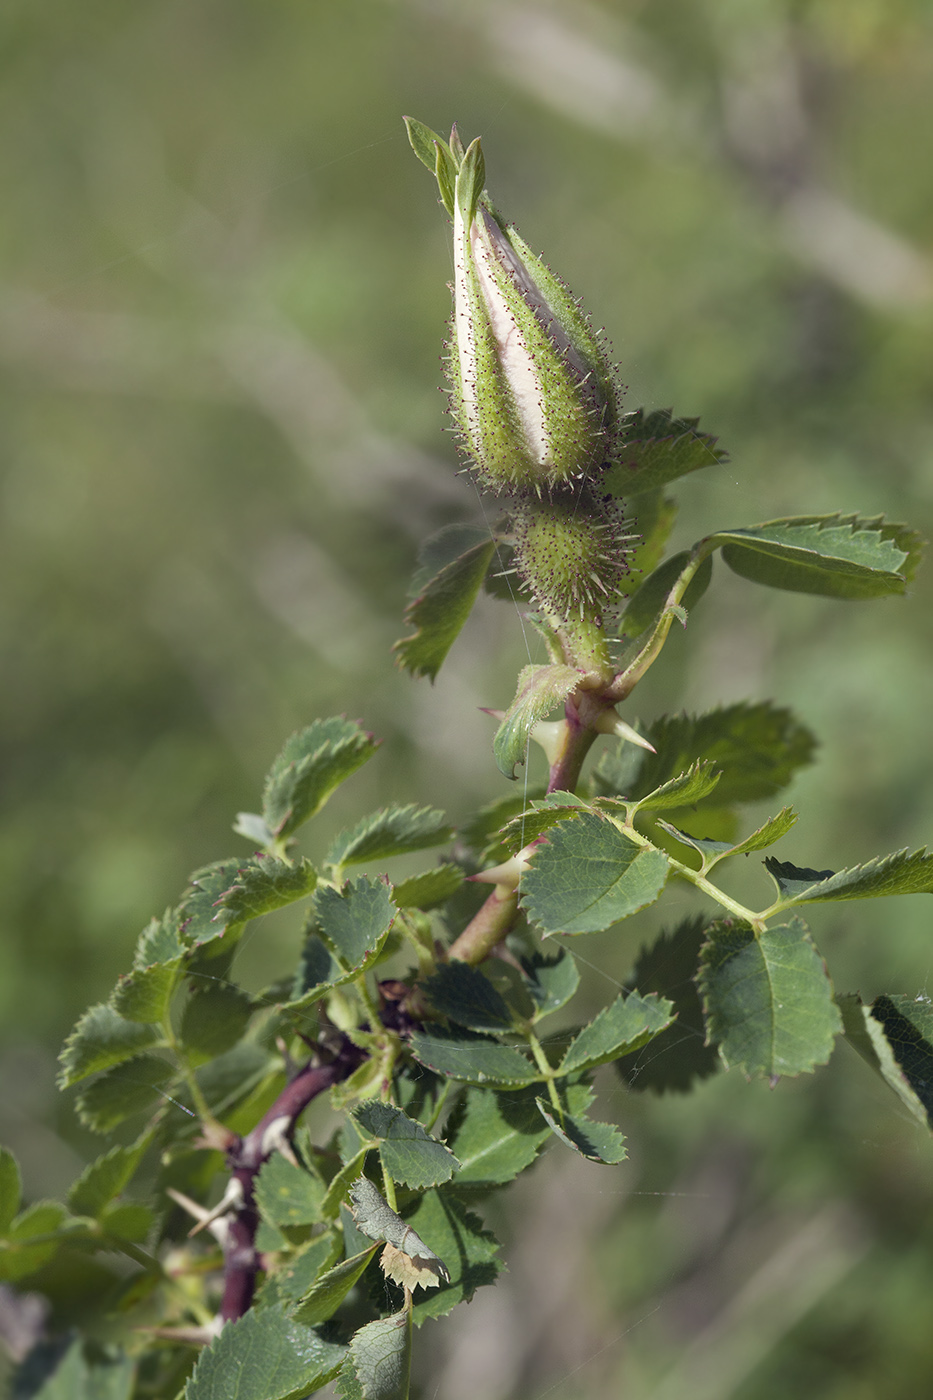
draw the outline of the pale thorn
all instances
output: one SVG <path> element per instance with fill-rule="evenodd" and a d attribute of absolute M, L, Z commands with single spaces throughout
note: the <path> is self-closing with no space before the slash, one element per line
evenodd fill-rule
<path fill-rule="evenodd" d="M 205 1324 L 197 1326 L 164 1327 L 154 1328 L 140 1327 L 132 1330 L 165 1340 L 179 1342 L 194 1346 L 207 1346 L 217 1339 L 224 1326 L 224 1319 L 218 1314 Z"/>
<path fill-rule="evenodd" d="M 567 725 L 565 720 L 559 721 L 538 721 L 530 730 L 529 737 L 541 747 L 550 766 L 553 767 L 559 760 L 566 744 L 567 732 Z"/>
<path fill-rule="evenodd" d="M 244 1189 L 241 1183 L 236 1177 L 232 1177 L 220 1201 L 211 1209 L 198 1218 L 196 1225 L 189 1232 L 189 1239 L 225 1216 L 232 1213 L 243 1205 L 244 1197 Z"/>
<path fill-rule="evenodd" d="M 479 707 L 481 713 L 483 713 L 501 722 L 504 718 L 506 712 L 503 710 L 484 707 Z"/>
<path fill-rule="evenodd" d="M 496 885 L 495 893 L 502 900 L 511 897 L 516 891 L 523 873 L 530 868 L 529 856 L 532 848 L 529 846 L 502 864 L 477 873 L 468 878 L 472 881 Z"/>
<path fill-rule="evenodd" d="M 227 1246 L 229 1234 L 229 1226 L 226 1217 L 218 1218 L 212 1218 L 213 1212 L 174 1188 L 169 1187 L 165 1189 L 169 1196 L 198 1222 L 197 1226 L 189 1234 L 193 1234 L 206 1226 L 223 1249 Z"/>
<path fill-rule="evenodd" d="M 288 1130 L 293 1121 L 290 1116 L 285 1115 L 272 1121 L 267 1127 L 263 1135 L 261 1143 L 261 1152 L 263 1157 L 269 1156 L 277 1150 L 292 1166 L 301 1167 L 299 1163 L 287 1135 Z"/>
<path fill-rule="evenodd" d="M 655 748 L 643 735 L 626 723 L 614 712 L 614 711 L 610 710 L 600 715 L 592 726 L 597 732 L 612 735 L 621 739 L 635 744 L 653 753 L 658 752 Z"/>

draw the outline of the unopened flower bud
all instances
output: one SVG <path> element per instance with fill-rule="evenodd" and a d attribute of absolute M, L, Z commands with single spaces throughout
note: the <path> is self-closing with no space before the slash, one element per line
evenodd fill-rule
<path fill-rule="evenodd" d="M 568 290 L 522 240 L 515 229 L 496 216 L 484 191 L 484 163 L 478 138 L 465 151 L 453 137 L 449 146 L 419 124 L 408 122 L 415 153 L 433 169 L 454 226 L 454 308 L 449 364 L 452 412 L 476 469 L 493 490 L 522 489 L 538 493 L 596 470 L 610 455 L 619 418 L 617 391 L 605 351 Z"/>

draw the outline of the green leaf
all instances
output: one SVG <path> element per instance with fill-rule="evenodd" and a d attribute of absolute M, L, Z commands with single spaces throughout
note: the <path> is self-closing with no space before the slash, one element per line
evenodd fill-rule
<path fill-rule="evenodd" d="M 325 1322 L 332 1317 L 361 1276 L 375 1255 L 379 1244 L 373 1244 L 357 1254 L 338 1263 L 316 1281 L 307 1294 L 292 1311 L 293 1318 L 309 1326 Z"/>
<path fill-rule="evenodd" d="M 640 585 L 660 564 L 677 515 L 677 503 L 658 489 L 640 493 L 637 500 L 630 501 L 629 509 L 634 508 L 633 529 L 641 539 L 641 543 L 635 545 L 630 559 L 631 579 L 628 591 L 634 595 Z"/>
<path fill-rule="evenodd" d="M 458 1191 L 466 1187 L 485 1188 L 511 1181 L 531 1164 L 550 1135 L 549 1128 L 542 1128 L 533 1089 L 499 1093 L 487 1088 L 469 1087 L 464 1092 L 447 1127 L 448 1139 L 460 1163 L 455 1185 Z"/>
<path fill-rule="evenodd" d="M 533 800 L 530 805 L 506 824 L 501 833 L 501 840 L 510 854 L 516 854 L 559 823 L 573 819 L 587 809 L 587 804 L 570 792 L 558 790 L 541 799 Z"/>
<path fill-rule="evenodd" d="M 54 1238 L 37 1243 L 31 1242 L 45 1236 L 53 1236 L 60 1230 L 66 1219 L 65 1207 L 55 1201 L 40 1201 L 31 1205 L 15 1218 L 8 1227 L 6 1242 L 0 1242 L 0 1282 L 14 1282 L 36 1272 L 57 1253 L 61 1240 Z"/>
<path fill-rule="evenodd" d="M 135 950 L 133 966 L 134 970 L 144 970 L 155 964 L 170 963 L 184 955 L 186 948 L 181 936 L 180 928 L 179 911 L 174 909 L 168 909 L 161 919 L 152 919 L 140 936 Z"/>
<path fill-rule="evenodd" d="M 482 863 L 490 862 L 496 864 L 507 858 L 510 853 L 503 844 L 500 834 L 503 827 L 510 819 L 520 815 L 532 801 L 544 798 L 545 790 L 539 786 L 520 793 L 512 792 L 483 807 L 460 831 L 461 840 L 469 847 L 477 852 Z"/>
<path fill-rule="evenodd" d="M 83 1089 L 76 1099 L 76 1111 L 82 1124 L 92 1131 L 103 1134 L 112 1132 L 114 1128 L 135 1114 L 149 1110 L 163 1097 L 159 1087 L 174 1078 L 175 1070 L 167 1060 L 154 1056 L 140 1055 L 109 1070 Z"/>
<path fill-rule="evenodd" d="M 685 475 L 728 459 L 728 454 L 717 446 L 718 438 L 697 430 L 698 418 L 674 418 L 672 409 L 656 410 L 649 413 L 640 408 L 624 420 L 625 440 L 614 461 L 601 480 L 601 488 L 618 497 L 626 497 L 657 488 Z"/>
<path fill-rule="evenodd" d="M 624 754 L 626 761 L 638 763 L 637 771 L 630 775 L 623 795 L 638 801 L 699 762 L 709 762 L 722 774 L 710 804 L 702 798 L 695 805 L 727 806 L 771 797 L 790 782 L 797 769 L 811 762 L 817 742 L 811 732 L 798 722 L 790 711 L 765 702 L 743 702 L 695 716 L 685 714 L 661 717 L 650 726 L 646 736 L 658 751 L 654 754 L 639 749 L 636 755 Z M 601 762 L 596 772 L 601 788 L 610 792 L 617 790 L 611 784 L 613 755 L 605 764 Z"/>
<path fill-rule="evenodd" d="M 571 999 L 579 985 L 580 973 L 573 955 L 567 949 L 560 949 L 552 956 L 536 950 L 529 958 L 523 958 L 521 963 L 526 979 L 527 989 L 537 1009 L 537 1016 L 542 1017 L 556 1011 Z"/>
<path fill-rule="evenodd" d="M 836 514 L 825 516 L 804 516 L 770 521 L 755 527 L 718 532 L 709 538 L 712 546 L 720 546 L 725 563 L 740 576 L 775 588 L 852 600 L 902 594 L 919 560 L 920 537 L 901 526 L 886 524 L 882 517 L 867 519 Z"/>
<path fill-rule="evenodd" d="M 28 1394 L 30 1400 L 130 1400 L 136 1380 L 136 1361 L 132 1356 L 116 1355 L 92 1362 L 85 1359 L 83 1342 L 79 1339 L 73 1342 L 58 1359 L 54 1369 L 40 1382 L 38 1377 L 30 1374 L 31 1369 L 29 1360 L 24 1364 L 21 1376 L 26 1388 L 16 1385 L 14 1393 L 18 1400 Z"/>
<path fill-rule="evenodd" d="M 411 1038 L 411 1051 L 418 1061 L 439 1074 L 473 1084 L 526 1085 L 538 1079 L 539 1075 L 526 1056 L 516 1049 L 503 1045 L 489 1037 L 454 1031 L 446 1032 L 437 1026 L 430 1032 L 415 1031 Z"/>
<path fill-rule="evenodd" d="M 701 599 L 708 587 L 712 576 L 712 559 L 707 557 L 694 569 L 694 554 L 684 551 L 671 556 L 658 565 L 642 582 L 629 600 L 618 624 L 625 636 L 633 639 L 659 623 L 669 607 L 685 609 L 688 613 Z M 693 575 L 682 594 L 680 590 L 681 582 L 689 570 Z"/>
<path fill-rule="evenodd" d="M 270 829 L 280 840 L 292 834 L 323 807 L 333 791 L 373 755 L 378 742 L 357 724 L 341 716 L 316 721 L 291 736 L 272 766 L 265 782 L 262 816 Z"/>
<path fill-rule="evenodd" d="M 448 566 L 456 563 L 468 552 L 478 546 L 486 546 L 491 540 L 489 528 L 458 523 L 445 526 L 424 541 L 419 547 L 417 566 L 411 578 L 407 592 L 408 600 L 416 600 L 430 583 Z"/>
<path fill-rule="evenodd" d="M 144 1048 L 159 1042 L 162 1038 L 158 1028 L 125 1020 L 106 1004 L 100 1004 L 90 1008 L 79 1020 L 66 1042 L 60 1056 L 61 1072 L 59 1078 L 60 1087 L 67 1087 L 90 1075 L 132 1058 Z"/>
<path fill-rule="evenodd" d="M 355 976 L 355 971 L 345 971 L 323 939 L 312 933 L 305 940 L 293 986 L 291 1000 L 284 1005 L 283 1010 L 299 1010 L 313 1004 L 333 987 Z"/>
<path fill-rule="evenodd" d="M 519 674 L 517 692 L 503 719 L 493 743 L 494 756 L 499 770 L 510 779 L 515 778 L 515 765 L 524 763 L 530 732 L 534 726 L 558 705 L 563 703 L 580 682 L 583 673 L 568 665 L 526 665 Z"/>
<path fill-rule="evenodd" d="M 630 985 L 643 996 L 655 993 L 668 999 L 676 1012 L 676 1021 L 660 1033 L 643 1049 L 616 1061 L 616 1069 L 631 1088 L 641 1090 L 686 1092 L 696 1080 L 708 1078 L 721 1064 L 717 1044 L 705 1044 L 706 1028 L 696 981 L 700 949 L 704 939 L 705 921 L 701 916 L 684 920 L 669 933 L 663 931 L 652 945 L 643 949 L 629 979 Z"/>
<path fill-rule="evenodd" d="M 217 906 L 219 900 L 235 881 L 242 862 L 233 858 L 213 863 L 198 870 L 190 877 L 189 886 L 178 909 L 182 934 L 188 945 L 199 945 L 222 937 L 229 921 L 219 914 Z"/>
<path fill-rule="evenodd" d="M 797 820 L 797 815 L 791 807 L 786 807 L 747 837 L 738 841 L 724 841 L 693 836 L 664 821 L 659 821 L 658 825 L 681 842 L 698 851 L 703 858 L 705 869 L 709 869 L 727 856 L 747 853 L 766 848 L 787 834 Z"/>
<path fill-rule="evenodd" d="M 399 909 L 412 908 L 428 910 L 445 902 L 460 889 L 466 877 L 460 866 L 449 863 L 441 863 L 437 867 L 403 881 L 393 887 L 393 898 Z"/>
<path fill-rule="evenodd" d="M 467 1210 L 455 1196 L 442 1188 L 428 1190 L 402 1212 L 404 1218 L 436 1256 L 444 1261 L 449 1271 L 449 1282 L 442 1281 L 437 1289 L 419 1291 L 413 1310 L 415 1324 L 420 1326 L 427 1318 L 446 1316 L 458 1303 L 470 1300 L 478 1287 L 494 1283 L 503 1266 L 497 1258 L 498 1242 L 473 1213 Z"/>
<path fill-rule="evenodd" d="M 933 857 L 923 848 L 911 854 L 906 849 L 885 857 L 877 857 L 862 865 L 836 872 L 811 870 L 767 857 L 764 863 L 775 882 L 782 897 L 795 903 L 825 902 L 906 894 L 933 893 Z"/>
<path fill-rule="evenodd" d="M 669 869 L 667 856 L 655 849 L 645 849 L 628 838 L 613 823 L 593 813 L 584 813 L 576 820 L 561 824 L 533 854 L 531 867 L 522 877 L 523 904 L 528 917 L 541 927 L 545 936 L 556 933 L 574 934 L 601 931 L 655 901 L 663 889 Z"/>
<path fill-rule="evenodd" d="M 313 906 L 319 932 L 345 971 L 358 971 L 364 969 L 381 949 L 398 913 L 391 894 L 391 887 L 384 877 L 376 878 L 360 877 L 349 882 L 339 891 L 329 887 L 321 887 L 315 892 Z"/>
<path fill-rule="evenodd" d="M 122 1192 L 134 1175 L 151 1140 L 149 1134 L 145 1134 L 129 1147 L 117 1146 L 88 1165 L 70 1188 L 67 1199 L 69 1207 L 73 1213 L 97 1218 L 106 1206 Z"/>
<path fill-rule="evenodd" d="M 423 1126 L 392 1105 L 370 1100 L 357 1108 L 353 1115 L 363 1133 L 381 1140 L 379 1151 L 384 1167 L 393 1180 L 417 1190 L 442 1184 L 450 1179 L 460 1166 L 458 1160 L 446 1146 L 428 1134 Z"/>
<path fill-rule="evenodd" d="M 717 787 L 722 774 L 714 768 L 712 760 L 698 760 L 682 773 L 665 782 L 638 802 L 638 809 L 661 810 L 695 805 L 708 796 Z"/>
<path fill-rule="evenodd" d="M 255 1183 L 256 1202 L 264 1219 L 277 1227 L 289 1227 L 315 1223 L 321 1219 L 325 1188 L 321 1180 L 305 1169 L 290 1162 L 278 1152 L 274 1152 L 262 1166 Z"/>
<path fill-rule="evenodd" d="M 593 1068 L 639 1049 L 672 1023 L 672 1003 L 652 993 L 644 998 L 635 991 L 617 998 L 600 1012 L 593 1021 L 579 1032 L 570 1045 L 560 1066 L 559 1073 L 566 1075 Z"/>
<path fill-rule="evenodd" d="M 828 974 L 804 922 L 795 918 L 785 925 L 769 927 L 756 938 L 750 927 L 726 919 L 707 926 L 708 941 L 702 949 L 700 982 L 710 1037 L 718 1041 L 725 1066 L 737 1066 L 750 1076 L 789 1076 L 807 1072 L 828 1060 L 841 1025 Z"/>
<path fill-rule="evenodd" d="M 838 998 L 846 1039 L 888 1084 L 918 1121 L 928 1128 L 933 1128 L 933 1011 L 926 997 L 880 996 L 869 1008 L 856 993 Z"/>
<path fill-rule="evenodd" d="M 439 966 L 435 974 L 423 984 L 423 989 L 434 1009 L 460 1025 L 476 1031 L 498 1031 L 511 1029 L 514 1018 L 507 1003 L 483 973 L 465 963 L 454 961 Z"/>
<path fill-rule="evenodd" d="M 217 902 L 219 910 L 218 919 L 225 923 L 244 923 L 251 919 L 288 905 L 312 893 L 317 883 L 317 873 L 310 860 L 302 859 L 293 864 L 271 855 L 258 855 L 237 869 L 235 880 L 221 895 Z"/>
<path fill-rule="evenodd" d="M 222 1054 L 230 1049 L 241 1039 L 252 1014 L 252 1002 L 248 995 L 234 984 L 219 981 L 192 984 L 181 1020 L 180 1038 L 190 1059 L 196 1063 Z"/>
<path fill-rule="evenodd" d="M 137 968 L 120 977 L 110 999 L 110 1005 L 117 1014 L 127 1020 L 147 1024 L 160 1024 L 167 1014 L 173 993 L 178 982 L 183 958 L 179 955 L 168 962 L 156 963 L 148 967 Z"/>
<path fill-rule="evenodd" d="M 453 831 L 446 822 L 444 813 L 435 809 L 408 805 L 388 808 L 364 818 L 353 828 L 340 834 L 332 844 L 326 858 L 326 863 L 335 867 L 385 858 L 416 851 L 448 842 L 453 839 Z"/>
<path fill-rule="evenodd" d="M 594 1121 L 582 1115 L 573 1115 L 566 1112 L 558 1119 L 553 1105 L 548 1101 L 538 1097 L 537 1107 L 554 1135 L 566 1145 L 590 1161 L 607 1165 L 615 1165 L 625 1159 L 627 1152 L 623 1145 L 624 1137 L 614 1125 Z"/>
<path fill-rule="evenodd" d="M 337 1382 L 337 1391 L 343 1400 L 409 1400 L 410 1387 L 412 1319 L 412 1308 L 406 1304 L 397 1314 L 379 1319 L 360 1328 L 351 1339 L 349 1356 Z"/>
<path fill-rule="evenodd" d="M 273 1303 L 281 1301 L 292 1302 L 307 1294 L 321 1274 L 329 1269 L 341 1255 L 343 1246 L 342 1238 L 334 1231 L 326 1230 L 301 1247 L 266 1281 L 256 1305 L 264 1305 L 264 1300 Z"/>
<path fill-rule="evenodd" d="M 5 1235 L 10 1225 L 20 1208 L 21 1196 L 21 1179 L 18 1164 L 12 1152 L 0 1146 L 0 1235 Z"/>
<path fill-rule="evenodd" d="M 474 544 L 438 570 L 406 609 L 405 621 L 416 630 L 414 634 L 396 642 L 393 647 L 399 665 L 415 676 L 426 675 L 433 680 L 467 619 L 476 599 L 495 549 L 495 540 L 487 535 L 481 541 Z"/>
<path fill-rule="evenodd" d="M 281 1304 L 259 1310 L 250 1310 L 242 1317 L 227 1324 L 213 1344 L 202 1351 L 184 1392 L 185 1400 L 302 1400 L 316 1389 L 322 1387 L 337 1374 L 347 1354 L 345 1347 L 323 1339 L 316 1331 L 291 1319 Z"/>

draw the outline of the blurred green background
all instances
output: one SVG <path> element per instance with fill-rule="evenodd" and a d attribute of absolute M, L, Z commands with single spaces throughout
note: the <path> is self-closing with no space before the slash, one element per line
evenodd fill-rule
<path fill-rule="evenodd" d="M 676 541 L 781 514 L 845 510 L 901 518 L 929 533 L 933 524 L 933 12 L 927 0 L 552 0 L 339 0 L 7 2 L 0 16 L 2 483 L 0 867 L 2 871 L 0 1136 L 20 1153 L 32 1196 L 60 1191 L 89 1150 L 53 1089 L 54 1054 L 78 1012 L 107 993 L 147 918 L 173 900 L 191 868 L 246 846 L 229 831 L 288 731 L 316 716 L 345 710 L 385 738 L 380 755 L 329 808 L 320 837 L 388 797 L 438 802 L 456 819 L 503 792 L 480 705 L 504 706 L 526 647 L 515 614 L 487 599 L 433 688 L 397 675 L 389 657 L 418 540 L 448 520 L 483 518 L 445 427 L 438 361 L 448 307 L 451 240 L 429 178 L 407 147 L 401 113 L 484 140 L 492 195 L 607 328 L 633 407 L 670 405 L 719 434 L 732 460 L 682 483 Z M 774 1089 L 720 1074 L 688 1100 L 639 1098 L 607 1075 L 608 1110 L 629 1134 L 630 1163 L 602 1170 L 555 1151 L 489 1214 L 505 1240 L 510 1274 L 418 1341 L 422 1393 L 440 1400 L 572 1398 L 906 1400 L 933 1388 L 933 1150 L 845 1045 L 826 1072 Z M 824 744 L 790 796 L 803 815 L 778 854 L 799 864 L 836 868 L 933 837 L 933 569 L 907 598 L 859 606 L 767 592 L 719 570 L 707 599 L 630 705 L 627 718 L 750 698 L 790 704 Z M 929 901 L 916 897 L 815 910 L 811 923 L 839 988 L 926 994 L 933 980 Z M 580 941 L 593 1006 L 627 973 L 642 938 L 682 913 L 676 893 L 632 931 Z M 281 942 L 248 950 L 265 981 L 293 952 Z"/>

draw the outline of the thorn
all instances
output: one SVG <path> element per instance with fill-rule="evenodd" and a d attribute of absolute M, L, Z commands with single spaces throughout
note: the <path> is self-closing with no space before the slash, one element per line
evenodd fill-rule
<path fill-rule="evenodd" d="M 220 1221 L 222 1217 L 232 1213 L 244 1203 L 244 1189 L 237 1177 L 231 1177 L 223 1196 L 219 1202 L 209 1211 L 198 1205 L 195 1211 L 191 1211 L 191 1206 L 197 1203 L 187 1204 L 179 1198 L 179 1204 L 183 1204 L 195 1217 L 197 1222 L 189 1232 L 189 1238 Z M 169 1194 L 177 1195 L 170 1187 Z"/>
<path fill-rule="evenodd" d="M 529 846 L 506 862 L 500 865 L 480 872 L 467 878 L 475 882 L 492 884 L 496 886 L 495 892 L 500 899 L 505 899 L 514 894 L 518 887 L 522 874 L 531 866 L 528 857 L 533 847 Z"/>
<path fill-rule="evenodd" d="M 635 744 L 653 753 L 657 752 L 654 746 L 636 730 L 626 723 L 611 709 L 599 716 L 592 726 L 597 732 L 613 735 L 621 739 Z"/>
<path fill-rule="evenodd" d="M 160 1327 L 136 1327 L 134 1331 L 170 1341 L 185 1343 L 194 1346 L 208 1346 L 219 1336 L 225 1321 L 218 1315 L 202 1326 Z"/>
<path fill-rule="evenodd" d="M 558 721 L 538 721 L 529 732 L 529 737 L 541 747 L 550 766 L 553 767 L 558 761 L 565 745 L 567 734 L 567 725 L 565 720 Z"/>
<path fill-rule="evenodd" d="M 287 1135 L 292 1123 L 292 1118 L 286 1114 L 270 1123 L 263 1134 L 260 1149 L 263 1157 L 271 1156 L 273 1152 L 278 1151 L 292 1166 L 301 1167 Z"/>
<path fill-rule="evenodd" d="M 214 1214 L 201 1205 L 174 1188 L 167 1187 L 167 1194 L 199 1223 L 189 1233 L 189 1237 L 206 1227 L 223 1249 L 227 1246 L 229 1232 L 228 1223 L 225 1218 L 214 1218 Z"/>

